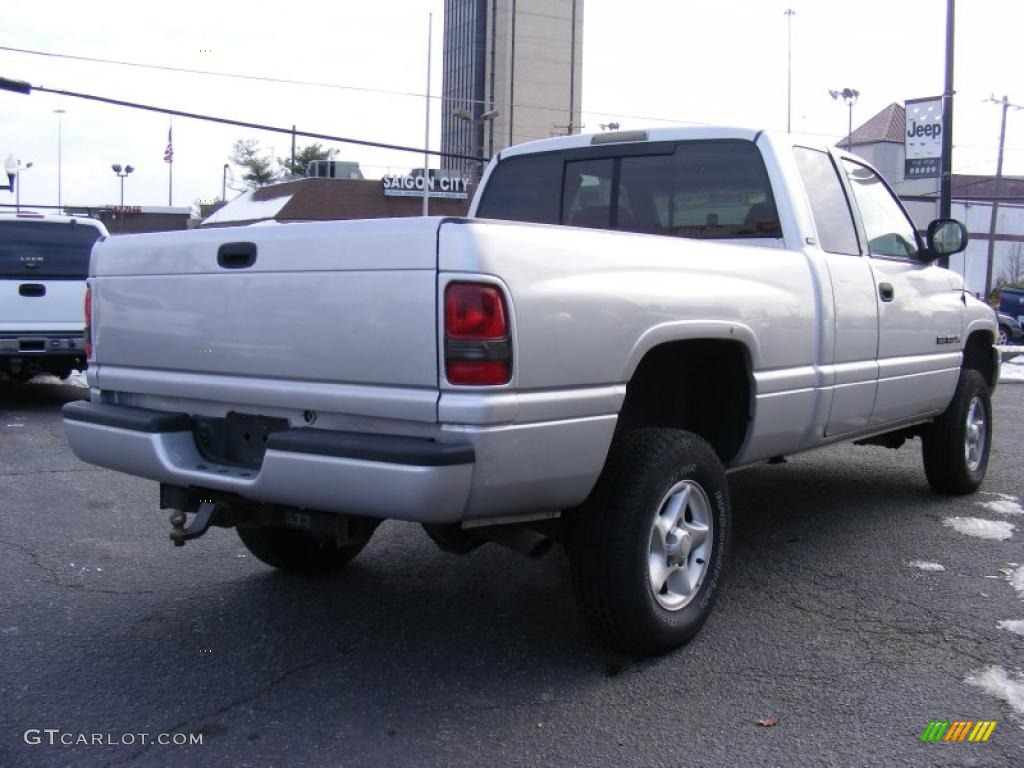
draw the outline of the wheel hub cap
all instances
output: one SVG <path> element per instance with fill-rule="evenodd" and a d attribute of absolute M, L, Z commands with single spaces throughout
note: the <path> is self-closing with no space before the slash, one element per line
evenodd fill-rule
<path fill-rule="evenodd" d="M 965 443 L 964 447 L 966 463 L 971 472 L 977 471 L 981 464 L 984 456 L 987 429 L 986 422 L 986 415 L 984 405 L 979 397 L 974 397 L 969 404 L 966 419 Z"/>
<path fill-rule="evenodd" d="M 649 582 L 655 598 L 662 607 L 671 610 L 679 610 L 689 603 L 698 592 L 707 574 L 713 541 L 713 531 L 711 505 L 705 492 L 699 484 L 691 480 L 684 480 L 674 485 L 661 500 L 652 524 L 648 557 Z"/>

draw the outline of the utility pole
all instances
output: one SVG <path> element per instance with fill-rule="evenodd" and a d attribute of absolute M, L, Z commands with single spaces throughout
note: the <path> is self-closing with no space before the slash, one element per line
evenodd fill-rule
<path fill-rule="evenodd" d="M 291 134 L 291 162 L 292 172 L 294 173 L 295 164 L 296 160 L 296 126 L 297 125 L 293 124 Z"/>
<path fill-rule="evenodd" d="M 991 294 L 993 274 L 998 211 L 998 202 L 1001 190 L 1006 125 L 1007 113 L 1010 107 L 1018 110 L 1024 107 L 1009 102 L 1008 98 L 1005 94 L 1000 101 L 993 96 L 985 101 L 1002 105 L 1001 123 L 996 172 L 991 209 L 987 255 L 985 290 L 986 299 Z"/>
<path fill-rule="evenodd" d="M 792 91 L 792 18 L 796 13 L 793 9 L 789 8 L 783 13 L 787 18 L 787 133 L 791 132 L 791 105 L 792 101 L 791 97 Z"/>
<path fill-rule="evenodd" d="M 945 74 L 942 104 L 942 142 L 940 168 L 940 201 L 939 218 L 951 218 L 953 120 L 955 29 L 955 0 L 947 0 L 946 39 Z M 948 257 L 943 257 L 940 261 L 941 266 L 948 267 Z"/>
<path fill-rule="evenodd" d="M 62 117 L 67 111 L 63 109 L 55 109 L 53 110 L 58 116 L 58 206 L 57 214 L 60 214 L 62 210 Z"/>
<path fill-rule="evenodd" d="M 422 216 L 429 216 L 429 151 L 430 129 L 431 69 L 432 47 L 432 13 L 430 13 L 428 20 L 427 80 L 425 107 L 426 116 L 425 123 L 425 132 L 423 180 Z"/>

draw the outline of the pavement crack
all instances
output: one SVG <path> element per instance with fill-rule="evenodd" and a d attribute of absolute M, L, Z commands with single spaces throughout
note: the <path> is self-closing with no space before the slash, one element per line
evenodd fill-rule
<path fill-rule="evenodd" d="M 55 587 L 83 592 L 117 595 L 133 595 L 153 594 L 155 590 L 120 590 L 108 588 L 94 587 L 84 584 L 69 583 L 62 578 L 64 572 L 60 569 L 42 562 L 39 554 L 22 545 L 11 542 L 0 540 L 0 547 L 8 549 L 26 558 L 29 564 L 41 570 L 48 576 L 46 582 Z"/>

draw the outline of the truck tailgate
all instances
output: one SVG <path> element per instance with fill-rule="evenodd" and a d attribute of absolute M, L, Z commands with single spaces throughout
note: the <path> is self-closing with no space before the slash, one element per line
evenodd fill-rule
<path fill-rule="evenodd" d="M 436 294 L 436 241 L 440 219 L 416 219 L 306 223 L 259 227 L 210 228 L 186 232 L 115 237 L 101 244 L 94 253 L 92 271 L 95 380 L 100 387 L 136 392 L 195 397 L 189 386 L 202 379 L 249 379 L 264 389 L 271 380 L 307 383 L 437 389 Z M 248 266 L 247 252 L 256 256 Z"/>

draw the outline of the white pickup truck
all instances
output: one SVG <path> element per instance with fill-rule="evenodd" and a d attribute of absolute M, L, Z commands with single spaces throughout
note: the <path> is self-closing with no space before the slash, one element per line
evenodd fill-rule
<path fill-rule="evenodd" d="M 248 549 L 271 566 L 300 571 L 337 569 L 359 553 L 383 518 L 419 522 L 445 550 L 464 552 L 488 540 L 535 552 L 553 540 L 566 544 L 580 609 L 597 632 L 616 646 L 643 653 L 662 653 L 693 637 L 709 613 L 726 571 L 731 517 L 726 471 L 849 439 L 897 447 L 908 438 L 921 437 L 926 478 L 940 493 L 972 493 L 985 477 L 991 441 L 991 394 L 999 375 L 993 310 L 966 293 L 960 276 L 933 263 L 966 245 L 966 231 L 957 221 L 936 221 L 920 235 L 881 177 L 857 157 L 791 136 L 744 129 L 702 128 L 621 132 L 550 139 L 504 150 L 489 164 L 469 217 L 331 222 L 128 236 L 106 240 L 93 250 L 87 307 L 91 401 L 67 405 L 63 417 L 71 447 L 82 460 L 158 481 L 177 545 L 212 526 L 235 526 Z"/>
<path fill-rule="evenodd" d="M 85 357 L 82 309 L 91 249 L 96 241 L 108 235 L 102 223 L 94 219 L 27 212 L 0 213 L 0 374 L 23 382 L 40 373 L 49 373 L 64 378 L 85 367 Z"/>

